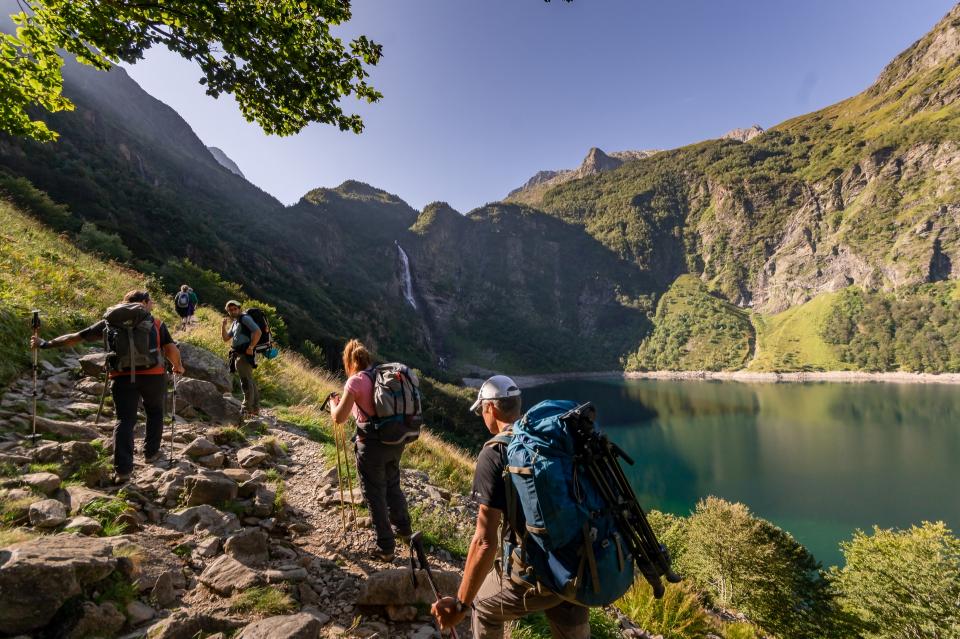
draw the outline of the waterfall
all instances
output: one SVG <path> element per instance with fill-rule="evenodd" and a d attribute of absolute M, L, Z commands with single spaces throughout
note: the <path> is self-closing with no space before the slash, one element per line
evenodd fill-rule
<path fill-rule="evenodd" d="M 413 288 L 408 256 L 399 244 L 399 242 L 395 241 L 398 251 L 400 260 L 403 268 L 402 281 L 402 291 L 406 300 L 415 311 L 418 308 L 413 294 Z"/>

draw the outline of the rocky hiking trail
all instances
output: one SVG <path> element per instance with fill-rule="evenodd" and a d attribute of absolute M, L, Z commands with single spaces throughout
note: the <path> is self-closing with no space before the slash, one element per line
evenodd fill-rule
<path fill-rule="evenodd" d="M 439 637 L 427 609 L 432 596 L 423 578 L 416 592 L 411 583 L 407 548 L 400 544 L 392 564 L 369 559 L 366 552 L 374 537 L 361 504 L 356 522 L 348 505 L 346 534 L 341 517 L 336 464 L 329 464 L 323 446 L 307 432 L 270 414 L 235 428 L 240 405 L 228 395 L 230 381 L 217 357 L 193 346 L 183 352 L 188 375 L 178 386 L 178 413 L 171 461 L 169 417 L 164 432 L 164 459 L 148 466 L 142 459 L 143 421 L 137 426 L 137 464 L 129 483 L 110 485 L 112 421 L 108 407 L 98 426 L 92 423 L 102 389 L 97 356 L 66 353 L 59 364 L 42 363 L 37 429 L 45 438 L 33 444 L 26 435 L 30 429 L 32 377 L 22 377 L 5 390 L 0 405 L 0 505 L 6 537 L 0 538 L 0 636 L 49 637 L 150 637 L 156 639 L 191 639 L 199 637 Z M 473 519 L 468 505 L 450 502 L 450 493 L 429 483 L 425 472 L 403 470 L 403 487 L 412 508 L 439 509 Z M 462 566 L 443 550 L 430 555 L 441 589 L 454 593 Z M 355 476 L 353 502 L 363 504 Z"/>

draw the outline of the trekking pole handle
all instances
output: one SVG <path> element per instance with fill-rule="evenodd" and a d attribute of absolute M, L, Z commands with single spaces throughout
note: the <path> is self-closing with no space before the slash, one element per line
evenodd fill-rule
<path fill-rule="evenodd" d="M 34 335 L 38 335 L 41 327 L 40 311 L 35 309 L 36 310 L 32 310 L 32 315 L 31 324 Z"/>

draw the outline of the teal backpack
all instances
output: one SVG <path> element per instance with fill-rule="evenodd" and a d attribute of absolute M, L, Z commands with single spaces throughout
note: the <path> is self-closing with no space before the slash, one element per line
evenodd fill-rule
<path fill-rule="evenodd" d="M 545 588 L 567 600 L 585 606 L 602 606 L 611 604 L 622 596 L 634 582 L 634 560 L 629 547 L 618 528 L 612 509 L 579 459 L 576 440 L 561 418 L 579 405 L 574 401 L 546 400 L 533 407 L 507 432 L 493 438 L 489 444 L 503 444 L 505 457 L 504 472 L 508 475 L 506 519 L 515 533 L 511 539 L 503 539 L 503 576 L 533 588 Z M 524 531 L 515 526 L 518 505 L 522 508 L 526 523 Z"/>

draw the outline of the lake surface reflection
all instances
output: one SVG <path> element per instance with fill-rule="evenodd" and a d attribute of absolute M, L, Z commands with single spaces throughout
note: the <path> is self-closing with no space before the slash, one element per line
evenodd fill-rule
<path fill-rule="evenodd" d="M 687 515 L 699 499 L 711 494 L 747 504 L 753 512 L 789 531 L 826 565 L 842 562 L 838 542 L 850 538 L 855 528 L 904 527 L 926 520 L 943 520 L 957 533 L 960 521 L 960 387 L 934 384 L 850 384 L 832 383 L 750 384 L 735 382 L 638 380 L 566 381 L 524 390 L 525 407 L 547 398 L 595 402 L 602 427 L 636 460 L 636 466 L 626 468 L 643 506 Z"/>

